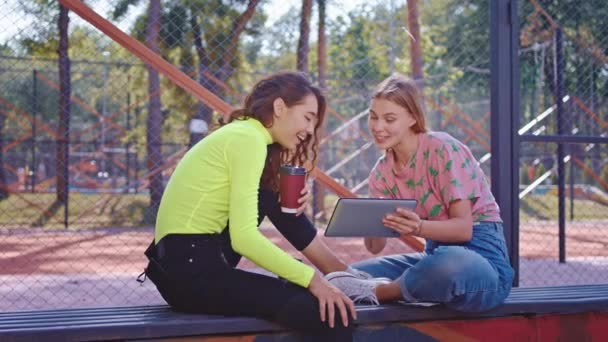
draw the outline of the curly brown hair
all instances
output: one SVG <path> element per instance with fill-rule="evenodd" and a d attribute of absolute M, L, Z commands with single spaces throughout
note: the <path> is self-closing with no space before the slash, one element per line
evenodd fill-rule
<path fill-rule="evenodd" d="M 278 181 L 279 169 L 282 164 L 300 165 L 305 166 L 308 161 L 312 170 L 316 162 L 319 140 L 319 129 L 324 121 L 326 109 L 326 100 L 320 89 L 311 83 L 305 73 L 285 71 L 270 75 L 256 83 L 250 93 L 244 100 L 243 108 L 235 110 L 231 113 L 227 122 L 220 121 L 221 125 L 237 120 L 244 120 L 250 118 L 258 119 L 267 128 L 272 127 L 274 110 L 273 104 L 276 98 L 281 98 L 289 108 L 301 103 L 305 97 L 311 94 L 315 96 L 318 104 L 317 115 L 318 119 L 314 129 L 314 133 L 296 147 L 295 151 L 288 150 L 277 143 L 269 144 L 266 161 L 261 180 L 261 187 L 274 191 L 278 191 Z"/>

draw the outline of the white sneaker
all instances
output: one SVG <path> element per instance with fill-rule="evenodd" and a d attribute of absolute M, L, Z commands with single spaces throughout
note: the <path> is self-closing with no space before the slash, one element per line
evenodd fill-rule
<path fill-rule="evenodd" d="M 355 276 L 360 279 L 371 279 L 374 277 L 373 276 L 366 272 L 354 268 L 350 266 L 349 265 L 345 271 L 345 272 L 349 273 Z"/>
<path fill-rule="evenodd" d="M 375 305 L 379 305 L 379 302 L 375 293 L 375 288 L 379 285 L 388 283 L 391 281 L 386 278 L 361 279 L 350 273 L 342 271 L 329 273 L 324 278 L 340 290 L 355 302 L 368 302 Z"/>

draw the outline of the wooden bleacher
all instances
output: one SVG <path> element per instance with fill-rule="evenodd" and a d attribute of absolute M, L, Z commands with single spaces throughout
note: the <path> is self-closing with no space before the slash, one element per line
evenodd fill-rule
<path fill-rule="evenodd" d="M 435 340 L 466 341 L 555 340 L 573 341 L 594 340 L 608 340 L 608 284 L 527 288 L 515 288 L 502 306 L 487 312 L 479 313 L 461 313 L 439 306 L 421 307 L 398 304 L 375 306 L 357 306 L 358 316 L 355 341 L 431 341 Z M 177 340 L 194 338 L 198 341 L 268 341 L 280 336 L 280 342 L 297 341 L 296 335 L 275 324 L 259 319 L 244 317 L 227 317 L 178 313 L 173 311 L 167 306 L 140 306 L 132 307 L 92 308 L 0 313 L 0 341 L 48 341 Z"/>

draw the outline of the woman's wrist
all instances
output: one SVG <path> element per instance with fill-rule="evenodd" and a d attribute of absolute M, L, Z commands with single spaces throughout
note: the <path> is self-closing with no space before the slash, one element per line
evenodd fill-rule
<path fill-rule="evenodd" d="M 315 286 L 317 286 L 321 276 L 315 271 L 309 283 L 307 288 L 310 289 L 308 290 L 314 289 Z"/>
<path fill-rule="evenodd" d="M 413 235 L 420 236 L 421 236 L 423 230 L 424 220 L 421 219 L 418 223 L 418 224 L 415 231 Z"/>

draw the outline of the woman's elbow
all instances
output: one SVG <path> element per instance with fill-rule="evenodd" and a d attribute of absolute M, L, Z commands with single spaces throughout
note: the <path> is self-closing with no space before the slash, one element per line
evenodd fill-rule
<path fill-rule="evenodd" d="M 471 241 L 473 236 L 473 231 L 472 222 L 469 224 L 465 225 L 463 229 L 460 231 L 459 238 L 460 241 L 459 242 L 465 243 Z"/>
<path fill-rule="evenodd" d="M 233 237 L 231 237 L 231 242 L 230 240 L 231 246 L 233 251 L 243 256 L 245 256 L 246 252 L 243 247 L 244 245 L 244 243 L 239 239 L 238 238 L 236 239 Z"/>
<path fill-rule="evenodd" d="M 473 236 L 472 231 L 472 229 L 468 229 L 464 231 L 461 238 L 463 240 L 460 242 L 469 242 L 471 241 Z"/>
<path fill-rule="evenodd" d="M 386 238 L 366 237 L 364 240 L 366 249 L 371 253 L 375 255 L 379 253 L 385 248 L 386 244 Z"/>

